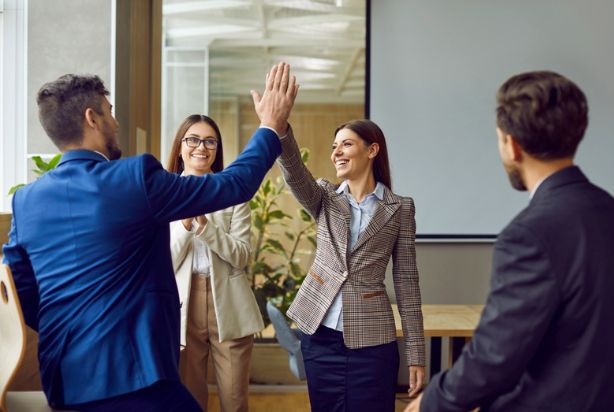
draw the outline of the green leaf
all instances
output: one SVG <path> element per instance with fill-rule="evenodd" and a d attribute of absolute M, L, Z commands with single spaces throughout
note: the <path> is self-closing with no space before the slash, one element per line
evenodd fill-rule
<path fill-rule="evenodd" d="M 8 193 L 9 196 L 14 194 L 17 190 L 26 185 L 24 184 L 18 184 L 12 187 L 11 187 Z"/>
<path fill-rule="evenodd" d="M 291 216 L 285 213 L 281 210 L 275 210 L 269 213 L 269 215 L 270 218 L 278 219 L 291 218 Z"/>
<path fill-rule="evenodd" d="M 271 180 L 269 179 L 267 179 L 262 186 L 263 192 L 266 196 L 267 195 L 271 192 Z"/>
<path fill-rule="evenodd" d="M 51 170 L 56 168 L 60 160 L 62 155 L 61 154 L 57 154 L 49 161 L 48 166 L 48 170 Z"/>
<path fill-rule="evenodd" d="M 38 169 L 41 173 L 37 172 L 37 170 L 33 170 L 39 174 L 43 174 L 49 170 L 49 166 L 45 161 L 44 162 L 40 156 L 33 156 L 32 159 L 35 163 Z"/>
<path fill-rule="evenodd" d="M 267 239 L 265 243 L 270 246 L 273 250 L 275 250 L 283 252 L 285 255 L 285 249 L 283 245 L 278 240 L 272 239 Z"/>
<path fill-rule="evenodd" d="M 312 220 L 312 218 L 307 211 L 303 208 L 302 207 L 299 211 L 299 214 L 302 221 L 307 222 L 311 222 Z"/>
<path fill-rule="evenodd" d="M 317 243 L 315 237 L 313 236 L 307 236 L 307 238 L 313 246 L 315 248 L 317 247 Z"/>
<path fill-rule="evenodd" d="M 267 274 L 272 272 L 273 270 L 270 265 L 263 261 L 257 261 L 259 262 L 254 262 L 251 269 L 252 274 Z"/>
<path fill-rule="evenodd" d="M 310 156 L 310 152 L 308 148 L 303 147 L 303 148 L 300 149 L 301 157 L 302 162 L 305 164 L 309 161 Z"/>
<path fill-rule="evenodd" d="M 302 269 L 298 264 L 294 262 L 290 262 L 290 268 L 291 274 L 295 277 L 301 276 L 303 274 L 303 270 Z"/>
<path fill-rule="evenodd" d="M 256 214 L 255 216 L 254 214 L 254 226 L 255 226 L 257 230 L 261 231 L 265 230 L 264 229 L 263 221 L 260 215 Z"/>

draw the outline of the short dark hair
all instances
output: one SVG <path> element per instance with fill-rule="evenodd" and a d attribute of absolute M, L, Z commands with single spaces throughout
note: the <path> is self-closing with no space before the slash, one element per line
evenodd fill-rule
<path fill-rule="evenodd" d="M 192 114 L 185 119 L 178 128 L 173 142 L 167 165 L 167 170 L 170 172 L 180 174 L 184 171 L 184 164 L 181 155 L 181 147 L 183 142 L 183 138 L 190 127 L 197 123 L 203 122 L 209 125 L 214 131 L 218 140 L 216 152 L 216 156 L 211 166 L 211 171 L 215 173 L 223 170 L 223 147 L 222 138 L 219 127 L 213 119 L 205 115 L 199 114 Z"/>
<path fill-rule="evenodd" d="M 390 169 L 386 141 L 383 133 L 377 124 L 370 120 L 366 119 L 359 119 L 350 121 L 342 124 L 337 127 L 334 134 L 336 136 L 339 131 L 343 129 L 348 129 L 354 132 L 364 141 L 367 146 L 376 143 L 379 145 L 379 151 L 373 162 L 373 171 L 375 180 L 381 183 L 392 190 Z"/>
<path fill-rule="evenodd" d="M 103 82 L 97 75 L 84 75 L 66 74 L 51 82 L 44 84 L 38 92 L 37 97 L 37 102 L 39 110 L 39 120 L 44 130 L 56 146 L 61 149 L 71 143 L 81 143 L 83 136 L 83 123 L 85 111 L 89 108 L 102 115 L 102 97 L 109 95 L 109 91 L 105 87 Z"/>
<path fill-rule="evenodd" d="M 514 137 L 523 150 L 533 157 L 544 160 L 570 157 L 574 155 L 588 124 L 588 106 L 585 95 L 577 85 L 560 74 L 549 71 L 534 71 L 516 75 L 507 80 L 499 89 L 496 96 L 497 104 L 496 114 L 498 127 L 504 132 Z"/>

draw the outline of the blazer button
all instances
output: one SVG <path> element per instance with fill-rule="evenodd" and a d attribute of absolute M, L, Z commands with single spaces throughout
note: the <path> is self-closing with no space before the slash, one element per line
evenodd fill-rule
<path fill-rule="evenodd" d="M 342 277 L 346 279 L 348 277 L 348 273 L 349 272 L 345 271 L 342 273 Z"/>

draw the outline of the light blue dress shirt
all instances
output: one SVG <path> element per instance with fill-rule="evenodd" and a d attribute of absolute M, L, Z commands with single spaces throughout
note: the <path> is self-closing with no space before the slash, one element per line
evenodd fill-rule
<path fill-rule="evenodd" d="M 384 185 L 378 181 L 373 192 L 366 196 L 364 200 L 359 204 L 350 193 L 347 181 L 344 181 L 337 190 L 337 193 L 343 193 L 348 200 L 350 207 L 351 214 L 350 221 L 350 242 L 348 252 L 352 250 L 360 235 L 369 223 L 375 211 L 378 204 L 378 199 L 383 201 Z M 343 332 L 342 299 L 342 293 L 340 289 L 322 322 L 323 326 Z"/>

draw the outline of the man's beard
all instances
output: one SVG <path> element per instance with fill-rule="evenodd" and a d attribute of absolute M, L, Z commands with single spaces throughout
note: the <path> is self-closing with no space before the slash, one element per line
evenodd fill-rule
<path fill-rule="evenodd" d="M 109 159 L 110 160 L 116 160 L 121 158 L 122 152 L 119 148 L 115 142 L 111 142 L 107 141 L 106 146 L 107 151 Z"/>
<path fill-rule="evenodd" d="M 506 168 L 506 172 L 511 185 L 514 189 L 521 191 L 526 191 L 527 189 L 525 184 L 518 169 L 512 168 Z"/>
<path fill-rule="evenodd" d="M 106 127 L 104 132 L 105 136 L 105 147 L 107 151 L 109 160 L 116 160 L 121 158 L 122 150 L 118 147 L 116 134 L 110 127 Z"/>

